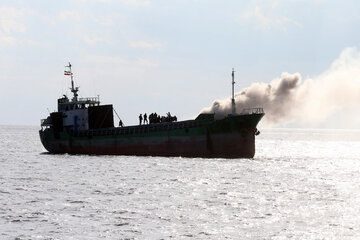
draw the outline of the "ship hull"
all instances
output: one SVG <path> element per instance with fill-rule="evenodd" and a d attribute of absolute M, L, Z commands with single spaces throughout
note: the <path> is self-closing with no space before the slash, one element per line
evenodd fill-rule
<path fill-rule="evenodd" d="M 256 126 L 264 114 L 254 114 L 242 116 L 230 117 L 223 120 L 199 123 L 195 121 L 188 121 L 177 123 L 179 127 L 171 125 L 176 123 L 151 125 L 129 129 L 127 132 L 125 128 L 102 129 L 102 130 L 72 133 L 66 132 L 55 132 L 49 129 L 40 131 L 40 138 L 45 148 L 51 153 L 88 154 L 105 155 L 128 155 L 151 156 L 170 156 L 220 158 L 250 158 L 254 157 L 255 151 L 255 140 Z"/>

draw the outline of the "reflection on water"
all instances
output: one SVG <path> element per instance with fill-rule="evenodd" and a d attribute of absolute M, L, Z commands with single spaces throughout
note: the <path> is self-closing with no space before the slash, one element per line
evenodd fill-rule
<path fill-rule="evenodd" d="M 40 154 L 44 151 L 39 140 L 36 127 L 11 127 L 1 126 L 0 131 L 0 239 L 111 239 L 287 239 L 340 239 L 347 238 L 356 239 L 360 237 L 360 131 L 338 130 L 301 130 L 281 129 L 263 130 L 257 141 L 257 152 L 254 159 L 201 159 L 181 158 L 63 155 Z"/>

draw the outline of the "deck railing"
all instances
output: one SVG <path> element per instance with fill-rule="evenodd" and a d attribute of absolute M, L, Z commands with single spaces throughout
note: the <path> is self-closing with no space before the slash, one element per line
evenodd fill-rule
<path fill-rule="evenodd" d="M 264 112 L 263 108 L 245 108 L 245 110 L 244 108 L 240 114 L 263 114 Z"/>
<path fill-rule="evenodd" d="M 65 101 L 59 101 L 58 104 L 61 105 L 66 105 L 83 104 L 100 104 L 100 101 L 98 97 L 89 97 L 85 98 L 78 98 L 76 102 L 70 101 L 69 100 Z"/>
<path fill-rule="evenodd" d="M 85 98 L 78 98 L 78 102 L 99 102 L 99 98 L 97 97 L 89 97 Z"/>
<path fill-rule="evenodd" d="M 206 120 L 197 121 L 193 120 L 189 120 L 187 121 L 176 122 L 170 123 L 157 123 L 145 125 L 135 126 L 121 127 L 117 127 L 105 129 L 99 129 L 83 130 L 79 131 L 69 130 L 69 133 L 73 136 L 80 137 L 91 136 L 112 135 L 119 135 L 138 134 L 143 135 L 143 134 L 160 132 L 176 130 L 183 130 L 188 131 L 192 128 L 194 128 L 208 125 L 212 121 Z"/>

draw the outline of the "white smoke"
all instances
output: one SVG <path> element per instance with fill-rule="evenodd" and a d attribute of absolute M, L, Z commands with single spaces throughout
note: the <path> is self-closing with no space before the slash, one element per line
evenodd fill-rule
<path fill-rule="evenodd" d="M 282 73 L 281 77 L 273 80 L 269 83 L 254 83 L 249 87 L 235 94 L 236 112 L 240 113 L 244 108 L 263 107 L 266 114 L 262 124 L 271 125 L 283 124 L 295 122 L 305 125 L 307 124 L 312 126 L 325 121 L 330 116 L 337 112 L 341 113 L 341 110 L 358 107 L 360 110 L 360 52 L 355 48 L 346 48 L 342 52 L 337 60 L 334 61 L 329 69 L 320 75 L 313 78 L 309 78 L 303 81 L 301 75 L 298 73 L 291 74 L 287 73 Z M 222 100 L 216 100 L 211 107 L 203 109 L 202 112 L 215 112 L 216 118 L 222 118 L 231 112 L 231 98 Z"/>

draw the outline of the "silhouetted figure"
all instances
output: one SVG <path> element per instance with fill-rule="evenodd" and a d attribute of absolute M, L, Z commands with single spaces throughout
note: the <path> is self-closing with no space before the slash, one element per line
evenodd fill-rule
<path fill-rule="evenodd" d="M 160 115 L 157 115 L 155 111 L 155 115 L 154 113 L 155 117 L 155 121 L 156 123 L 160 123 L 161 121 Z"/>
<path fill-rule="evenodd" d="M 153 123 L 153 114 L 152 112 L 149 116 L 149 122 L 150 124 Z"/>
<path fill-rule="evenodd" d="M 143 124 L 142 123 L 143 117 L 142 119 L 142 114 L 140 114 L 139 117 L 139 125 Z"/>
<path fill-rule="evenodd" d="M 172 122 L 177 121 L 177 117 L 175 116 L 171 116 L 171 113 L 169 112 L 165 115 L 167 116 L 162 116 L 161 118 L 161 122 Z"/>
<path fill-rule="evenodd" d="M 157 116 L 156 112 L 152 114 L 152 123 L 157 123 Z"/>
<path fill-rule="evenodd" d="M 166 116 L 163 116 L 157 115 L 156 111 L 155 113 L 151 113 L 148 118 L 149 122 L 147 121 L 146 114 L 144 114 L 144 122 L 143 122 L 145 125 L 145 122 L 148 123 L 152 124 L 155 123 L 170 122 L 177 121 L 177 120 L 176 116 L 171 116 L 170 112 L 167 113 Z"/>
<path fill-rule="evenodd" d="M 144 116 L 144 120 L 143 123 L 146 124 L 144 123 L 148 124 L 147 114 L 145 112 Z"/>
<path fill-rule="evenodd" d="M 120 120 L 119 123 L 119 127 L 123 127 L 124 126 L 122 120 Z"/>

